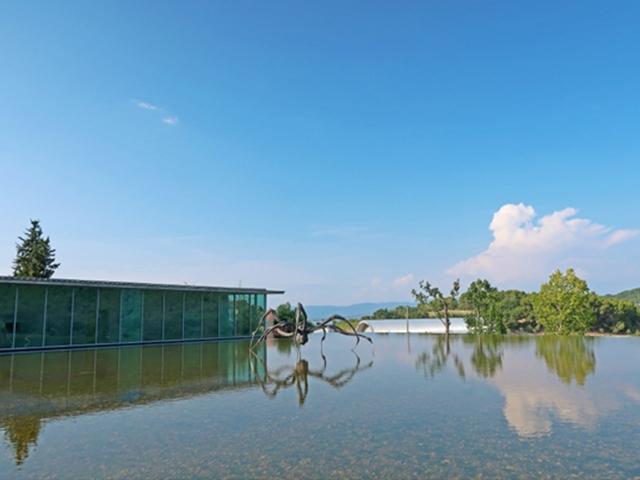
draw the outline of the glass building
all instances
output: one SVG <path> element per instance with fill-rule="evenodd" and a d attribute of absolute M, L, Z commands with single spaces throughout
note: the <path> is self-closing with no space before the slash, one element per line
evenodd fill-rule
<path fill-rule="evenodd" d="M 8 351 L 68 347 L 191 341 L 250 337 L 257 327 L 266 309 L 266 295 L 284 293 L 264 289 L 191 286 L 54 279 L 24 279 L 12 277 L 0 277 L 0 352 Z"/>

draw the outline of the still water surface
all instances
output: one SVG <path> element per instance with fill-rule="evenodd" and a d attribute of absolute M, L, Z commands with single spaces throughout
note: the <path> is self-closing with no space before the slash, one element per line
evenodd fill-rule
<path fill-rule="evenodd" d="M 0 427 L 4 441 L 0 453 L 0 477 L 7 478 L 437 478 L 466 477 L 513 478 L 550 477 L 631 478 L 640 476 L 640 338 L 585 338 L 452 336 L 448 343 L 444 336 L 373 334 L 374 346 L 361 344 L 353 354 L 351 339 L 333 335 L 325 341 L 323 360 L 317 335 L 299 354 L 285 341 L 275 341 L 252 357 L 245 341 L 8 355 L 0 357 Z"/>

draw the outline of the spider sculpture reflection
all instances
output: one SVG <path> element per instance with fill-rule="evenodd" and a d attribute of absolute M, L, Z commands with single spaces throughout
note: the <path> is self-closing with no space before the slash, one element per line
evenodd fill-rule
<path fill-rule="evenodd" d="M 321 352 L 323 363 L 322 369 L 310 369 L 308 360 L 298 358 L 295 367 L 287 366 L 282 366 L 274 370 L 269 371 L 264 364 L 263 360 L 252 351 L 252 370 L 264 393 L 270 398 L 275 398 L 280 391 L 295 386 L 297 393 L 299 406 L 303 407 L 309 391 L 309 377 L 326 383 L 334 388 L 338 389 L 350 382 L 357 373 L 372 368 L 373 360 L 362 366 L 360 358 L 353 350 L 352 352 L 356 358 L 356 364 L 351 368 L 346 368 L 332 375 L 326 374 L 327 362 L 325 355 Z"/>
<path fill-rule="evenodd" d="M 260 337 L 253 343 L 253 347 L 265 341 L 269 335 L 281 338 L 290 338 L 296 346 L 304 345 L 308 342 L 310 334 L 321 330 L 323 333 L 321 344 L 324 342 L 328 331 L 337 333 L 347 336 L 355 337 L 357 346 L 361 338 L 373 344 L 370 338 L 360 333 L 343 317 L 339 315 L 334 315 L 316 324 L 314 324 L 308 320 L 307 314 L 302 304 L 298 302 L 295 312 L 295 322 L 293 323 L 280 319 L 275 310 L 269 309 L 263 316 L 259 326 L 252 336 L 255 338 L 260 330 L 264 328 L 265 321 L 269 321 L 270 325 L 264 331 Z M 346 330 L 335 324 L 337 321 L 343 321 L 350 329 Z"/>

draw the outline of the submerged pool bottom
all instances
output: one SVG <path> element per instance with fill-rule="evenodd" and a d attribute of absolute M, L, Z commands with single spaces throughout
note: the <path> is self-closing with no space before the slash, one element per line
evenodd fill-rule
<path fill-rule="evenodd" d="M 637 447 L 640 443 L 640 338 L 592 338 L 439 336 L 433 335 L 373 335 L 374 345 L 362 344 L 353 353 L 353 339 L 330 334 L 321 352 L 317 335 L 299 352 L 286 340 L 275 340 L 252 354 L 247 341 L 236 341 L 17 354 L 0 357 L 0 428 L 5 439 L 0 464 L 3 478 L 446 478 L 458 477 L 525 478 L 631 478 L 640 475 Z"/>

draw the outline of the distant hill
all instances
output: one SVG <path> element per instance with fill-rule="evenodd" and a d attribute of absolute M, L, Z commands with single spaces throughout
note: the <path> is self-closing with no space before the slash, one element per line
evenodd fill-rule
<path fill-rule="evenodd" d="M 401 305 L 413 305 L 412 301 L 406 301 L 402 302 L 365 303 L 344 306 L 326 305 L 309 305 L 305 307 L 310 320 L 317 320 L 326 318 L 334 314 L 338 314 L 347 318 L 358 318 L 364 315 L 368 315 L 381 308 L 393 309 Z"/>
<path fill-rule="evenodd" d="M 640 288 L 634 288 L 636 289 L 627 290 L 610 296 L 617 299 L 626 301 L 630 301 L 636 303 L 640 303 Z"/>

